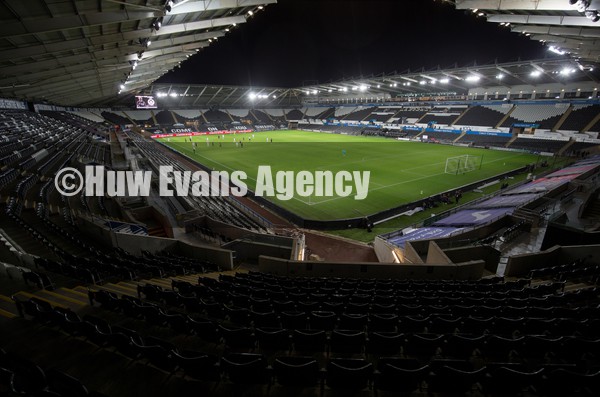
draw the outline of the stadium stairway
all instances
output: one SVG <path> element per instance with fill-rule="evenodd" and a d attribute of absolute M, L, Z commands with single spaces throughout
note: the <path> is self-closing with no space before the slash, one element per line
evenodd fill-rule
<path fill-rule="evenodd" d="M 592 121 L 582 129 L 581 133 L 585 133 L 587 132 L 599 122 L 600 122 L 600 113 L 598 113 L 593 119 Z"/>
<path fill-rule="evenodd" d="M 518 107 L 514 106 L 505 114 L 505 115 L 499 122 L 498 124 L 494 126 L 495 129 L 499 129 L 503 124 L 511 115 L 516 109 Z M 507 146 L 505 147 L 508 147 L 508 143 Z"/>
<path fill-rule="evenodd" d="M 9 319 L 17 317 L 18 315 L 14 302 L 8 297 L 3 295 L 0 295 L 0 317 L 9 318 Z"/>
<path fill-rule="evenodd" d="M 453 140 L 453 143 L 457 143 L 460 140 L 466 135 L 466 131 L 463 131 L 457 138 Z"/>
<path fill-rule="evenodd" d="M 569 148 L 575 144 L 576 140 L 572 139 L 568 141 L 567 144 L 562 147 L 557 153 L 558 156 L 560 156 L 564 154 Z"/>
<path fill-rule="evenodd" d="M 574 109 L 572 104 L 570 104 L 566 111 L 551 130 L 553 132 L 555 132 L 559 130 L 570 115 L 573 111 L 573 109 Z"/>
<path fill-rule="evenodd" d="M 513 136 L 505 145 L 506 148 L 510 147 L 512 143 L 518 139 L 518 136 Z"/>

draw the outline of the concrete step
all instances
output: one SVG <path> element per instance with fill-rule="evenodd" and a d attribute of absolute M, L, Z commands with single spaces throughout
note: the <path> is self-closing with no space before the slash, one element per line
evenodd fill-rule
<path fill-rule="evenodd" d="M 108 285 L 114 288 L 122 289 L 125 293 L 130 292 L 128 293 L 133 293 L 137 294 L 137 285 L 133 286 L 127 285 L 121 282 L 120 282 L 116 284 L 112 283 L 108 283 L 104 286 Z"/>
<path fill-rule="evenodd" d="M 188 275 L 184 276 L 177 276 L 175 279 L 182 281 L 185 281 L 191 283 L 195 285 L 198 284 L 198 276 L 196 275 Z"/>
<path fill-rule="evenodd" d="M 49 300 L 53 300 L 54 301 L 62 304 L 70 308 L 74 311 L 80 309 L 88 304 L 88 300 L 79 298 L 77 299 L 69 297 L 53 291 L 41 290 L 33 294 L 39 297 L 43 297 Z"/>
<path fill-rule="evenodd" d="M 28 300 L 32 298 L 36 298 L 46 302 L 55 307 L 59 307 L 63 309 L 69 309 L 73 310 L 72 306 L 76 305 L 67 304 L 63 301 L 57 299 L 53 297 L 52 298 L 23 291 L 18 292 L 13 295 L 22 300 Z M 78 310 L 81 307 L 77 307 Z"/>
<path fill-rule="evenodd" d="M 73 290 L 73 291 L 84 294 L 87 296 L 88 292 L 88 288 L 88 287 L 81 286 L 77 286 L 71 290 Z M 90 289 L 97 292 L 98 288 L 99 287 L 95 286 L 89 288 Z"/>
<path fill-rule="evenodd" d="M 0 316 L 11 318 L 18 316 L 18 313 L 15 302 L 9 297 L 2 295 L 0 295 Z"/>
<path fill-rule="evenodd" d="M 84 304 L 89 304 L 89 302 L 87 294 L 82 293 L 66 288 L 59 288 L 51 292 L 63 296 L 65 299 L 70 300 Z"/>
<path fill-rule="evenodd" d="M 133 289 L 137 291 L 138 284 L 137 282 L 129 281 L 120 281 L 122 282 L 118 282 L 116 285 L 122 286 L 126 288 Z"/>
<path fill-rule="evenodd" d="M 3 317 L 11 319 L 14 318 L 19 317 L 11 312 L 7 311 L 6 311 L 2 309 L 0 309 L 0 316 Z"/>
<path fill-rule="evenodd" d="M 164 289 L 171 289 L 172 284 L 171 279 L 151 279 L 147 280 L 142 280 L 141 283 L 144 284 L 149 284 L 158 286 Z"/>
<path fill-rule="evenodd" d="M 116 285 L 108 283 L 100 286 L 97 286 L 97 288 L 103 290 L 117 294 L 119 296 L 124 295 L 137 297 L 137 291 L 133 291 L 129 289 L 122 288 Z"/>
<path fill-rule="evenodd" d="M 85 293 L 77 290 L 62 287 L 55 290 L 55 292 L 71 298 L 76 299 L 82 301 L 88 302 L 88 298 L 87 289 L 85 289 Z"/>

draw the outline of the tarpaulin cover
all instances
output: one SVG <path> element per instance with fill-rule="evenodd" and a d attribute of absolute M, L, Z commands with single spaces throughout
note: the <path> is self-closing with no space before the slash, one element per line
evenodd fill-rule
<path fill-rule="evenodd" d="M 449 235 L 462 229 L 463 228 L 449 227 L 425 227 L 416 229 L 408 234 L 402 236 L 398 236 L 391 239 L 389 241 L 399 247 L 404 249 L 405 241 L 414 241 L 418 240 L 440 238 L 445 237 Z"/>
<path fill-rule="evenodd" d="M 532 201 L 541 196 L 541 194 L 531 193 L 526 194 L 511 195 L 501 196 L 497 196 L 476 204 L 472 208 L 488 208 L 511 207 L 517 207 L 523 205 Z"/>
<path fill-rule="evenodd" d="M 481 225 L 489 222 L 502 216 L 513 212 L 515 208 L 498 208 L 494 209 L 481 209 L 463 210 L 455 213 L 447 217 L 437 221 L 432 225 L 436 226 L 470 226 Z"/>
<path fill-rule="evenodd" d="M 509 194 L 527 193 L 540 192 L 546 192 L 556 188 L 564 184 L 577 177 L 577 175 L 566 175 L 552 178 L 541 178 L 537 180 L 521 186 L 511 190 Z"/>
<path fill-rule="evenodd" d="M 574 166 L 562 169 L 552 173 L 546 176 L 546 178 L 550 178 L 559 176 L 576 174 L 581 175 L 599 166 L 596 164 L 590 164 L 587 165 Z"/>

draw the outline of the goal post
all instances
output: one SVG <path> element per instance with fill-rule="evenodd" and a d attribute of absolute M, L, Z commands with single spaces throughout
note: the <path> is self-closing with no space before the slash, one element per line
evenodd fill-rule
<path fill-rule="evenodd" d="M 480 169 L 482 165 L 482 157 L 477 155 L 462 155 L 460 156 L 450 157 L 446 159 L 445 169 L 445 173 L 455 175 L 462 174 Z"/>

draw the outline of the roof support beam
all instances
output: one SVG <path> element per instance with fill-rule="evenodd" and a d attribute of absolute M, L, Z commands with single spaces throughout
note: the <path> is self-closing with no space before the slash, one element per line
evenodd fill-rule
<path fill-rule="evenodd" d="M 529 10 L 533 11 L 566 10 L 573 10 L 576 8 L 570 6 L 566 0 L 456 0 L 456 8 L 461 9 L 499 10 Z M 593 0 L 592 7 L 594 6 L 594 3 L 600 3 L 598 0 Z"/>
<path fill-rule="evenodd" d="M 257 6 L 277 3 L 277 0 L 208 0 L 206 1 L 189 1 L 180 5 L 180 6 L 176 4 L 168 15 L 172 15 L 215 10 Z"/>
<path fill-rule="evenodd" d="M 0 24 L 0 37 L 5 38 L 44 33 L 48 33 L 73 29 L 79 29 L 85 27 L 147 19 L 153 19 L 164 15 L 164 12 L 130 11 L 125 9 L 121 11 L 109 12 L 96 12 L 84 13 L 77 15 L 73 15 L 41 19 L 39 18 L 24 19 L 19 22 L 11 22 Z"/>
<path fill-rule="evenodd" d="M 77 39 L 75 40 L 69 40 L 46 44 L 18 48 L 2 51 L 3 59 L 17 60 L 23 58 L 62 53 L 68 51 L 73 51 L 86 49 L 92 52 L 100 51 L 101 44 L 91 45 L 84 39 Z M 225 31 L 218 31 L 194 34 L 154 41 L 153 42 L 151 48 L 158 48 L 182 44 L 191 42 L 207 40 L 216 37 L 221 37 L 225 36 Z M 121 41 L 113 44 L 125 44 L 118 47 L 123 52 L 130 52 L 144 49 L 143 45 L 136 43 L 130 47 L 129 43 L 131 40 Z"/>
<path fill-rule="evenodd" d="M 163 26 L 157 32 L 150 29 L 142 29 L 120 33 L 92 37 L 90 40 L 94 45 L 106 44 L 143 38 L 154 37 L 179 33 L 188 32 L 199 30 L 216 28 L 224 26 L 230 26 L 234 24 L 239 24 L 247 22 L 245 16 L 233 16 L 227 17 L 204 20 L 181 24 Z"/>
<path fill-rule="evenodd" d="M 599 25 L 593 22 L 585 16 L 557 16 L 535 15 L 517 15 L 500 14 L 496 15 L 491 15 L 487 17 L 488 22 L 500 23 L 523 24 L 551 25 L 564 26 L 579 26 L 596 27 Z"/>

